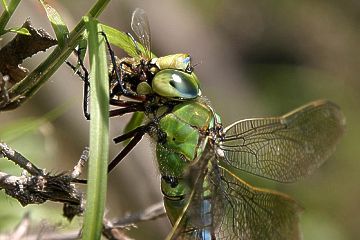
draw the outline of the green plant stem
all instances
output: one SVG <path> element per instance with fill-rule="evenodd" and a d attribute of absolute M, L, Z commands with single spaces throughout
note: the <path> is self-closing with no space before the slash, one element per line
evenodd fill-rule
<path fill-rule="evenodd" d="M 0 36 L 5 33 L 5 27 L 9 20 L 12 15 L 17 7 L 21 0 L 11 0 L 9 4 L 7 9 L 5 9 L 0 17 Z"/>
<path fill-rule="evenodd" d="M 66 44 L 63 46 L 57 46 L 51 54 L 33 71 L 25 78 L 20 82 L 13 86 L 8 92 L 10 97 L 10 101 L 8 105 L 2 110 L 10 110 L 16 108 L 36 93 L 40 88 L 50 77 L 64 62 L 69 56 L 81 38 L 83 32 L 85 28 L 84 20 L 81 20 L 70 34 Z M 99 16 L 110 0 L 98 0 L 87 14 L 86 16 L 95 18 Z"/>
<path fill-rule="evenodd" d="M 91 104 L 90 112 L 91 116 L 90 125 L 90 149 L 88 178 L 86 204 L 86 208 L 84 220 L 83 235 L 82 239 L 87 240 L 100 239 L 102 231 L 103 216 L 105 204 L 107 183 L 107 172 L 109 145 L 108 139 L 109 125 L 109 86 L 108 75 L 107 58 L 104 37 L 98 33 L 103 31 L 97 21 L 91 18 L 84 17 L 84 20 L 88 31 L 89 55 L 91 68 L 90 77 L 90 106 Z"/>

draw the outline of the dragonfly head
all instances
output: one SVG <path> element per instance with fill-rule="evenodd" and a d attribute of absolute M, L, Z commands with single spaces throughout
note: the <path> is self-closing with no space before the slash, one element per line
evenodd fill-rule
<path fill-rule="evenodd" d="M 194 99 L 201 96 L 200 86 L 199 81 L 195 74 L 192 72 L 188 72 L 176 69 L 165 69 L 158 72 L 154 77 L 152 81 L 152 90 L 157 94 L 163 97 L 169 98 L 175 100 L 183 100 Z"/>

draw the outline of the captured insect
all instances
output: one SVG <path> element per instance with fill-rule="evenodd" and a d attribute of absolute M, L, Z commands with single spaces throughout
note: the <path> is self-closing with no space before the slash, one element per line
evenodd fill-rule
<path fill-rule="evenodd" d="M 293 199 L 282 193 L 254 187 L 242 180 L 238 173 L 242 171 L 279 182 L 294 182 L 310 174 L 324 162 L 333 152 L 344 130 L 345 118 L 337 105 L 329 101 L 321 100 L 310 103 L 279 117 L 244 119 L 223 128 L 221 119 L 201 92 L 201 83 L 195 74 L 189 54 L 176 54 L 157 58 L 152 55 L 150 46 L 151 36 L 147 17 L 143 9 L 136 9 L 132 16 L 131 27 L 140 42 L 133 39 L 134 49 L 139 55 L 134 58 L 126 57 L 118 60 L 111 54 L 113 68 L 109 75 L 110 82 L 111 104 L 121 107 L 109 113 L 112 116 L 135 112 L 144 114 L 145 119 L 142 125 L 114 139 L 115 143 L 131 140 L 109 165 L 110 172 L 147 133 L 156 143 L 156 157 L 161 177 L 161 187 L 166 211 L 173 228 L 167 239 L 191 239 L 208 240 L 212 239 L 273 240 L 300 240 L 300 231 L 298 226 L 300 207 Z"/>

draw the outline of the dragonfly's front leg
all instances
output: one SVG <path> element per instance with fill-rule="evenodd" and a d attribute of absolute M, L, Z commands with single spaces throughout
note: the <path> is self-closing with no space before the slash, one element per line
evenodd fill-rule
<path fill-rule="evenodd" d="M 90 120 L 90 114 L 88 106 L 89 92 L 90 85 L 89 78 L 89 73 L 85 66 L 84 67 L 84 63 L 80 56 L 80 51 L 85 50 L 87 49 L 76 49 L 74 51 L 78 58 L 78 63 L 81 68 L 81 70 L 84 72 L 79 71 L 79 69 L 68 61 L 65 61 L 66 64 L 82 79 L 84 83 L 83 94 L 83 109 L 84 115 L 87 120 Z"/>
<path fill-rule="evenodd" d="M 109 52 L 111 63 L 113 67 L 113 70 L 115 74 L 117 83 L 118 83 L 121 93 L 122 94 L 120 95 L 132 97 L 130 96 L 136 96 L 136 94 L 130 91 L 129 91 L 123 86 L 122 77 L 121 73 L 117 67 L 117 65 L 114 52 L 111 47 L 107 37 L 105 33 L 104 32 L 100 32 L 100 33 L 104 38 Z"/>

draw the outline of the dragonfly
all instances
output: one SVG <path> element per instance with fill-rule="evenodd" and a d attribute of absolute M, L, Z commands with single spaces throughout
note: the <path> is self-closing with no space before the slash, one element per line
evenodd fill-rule
<path fill-rule="evenodd" d="M 326 100 L 318 100 L 307 104 L 279 117 L 253 118 L 238 121 L 224 128 L 220 117 L 202 93 L 200 80 L 195 74 L 190 55 L 180 53 L 157 58 L 151 52 L 150 44 L 151 40 L 149 22 L 144 10 L 136 9 L 132 16 L 131 27 L 137 38 L 138 42 L 131 36 L 137 56 L 117 59 L 110 53 L 113 68 L 109 75 L 111 104 L 121 108 L 111 111 L 110 116 L 120 116 L 127 113 L 141 113 L 146 117 L 137 127 L 114 139 L 115 144 L 129 139 L 128 143 L 109 165 L 109 172 L 135 147 L 146 133 L 155 141 L 155 152 L 161 178 L 161 189 L 167 215 L 173 227 L 166 239 L 228 240 L 232 239 L 251 240 L 265 239 L 278 240 L 300 240 L 299 215 L 302 209 L 297 202 L 290 197 L 280 192 L 254 187 L 240 178 L 241 171 L 282 183 L 294 182 L 310 174 L 321 165 L 333 152 L 344 131 L 345 125 L 345 118 L 339 107 L 333 102 Z"/>

